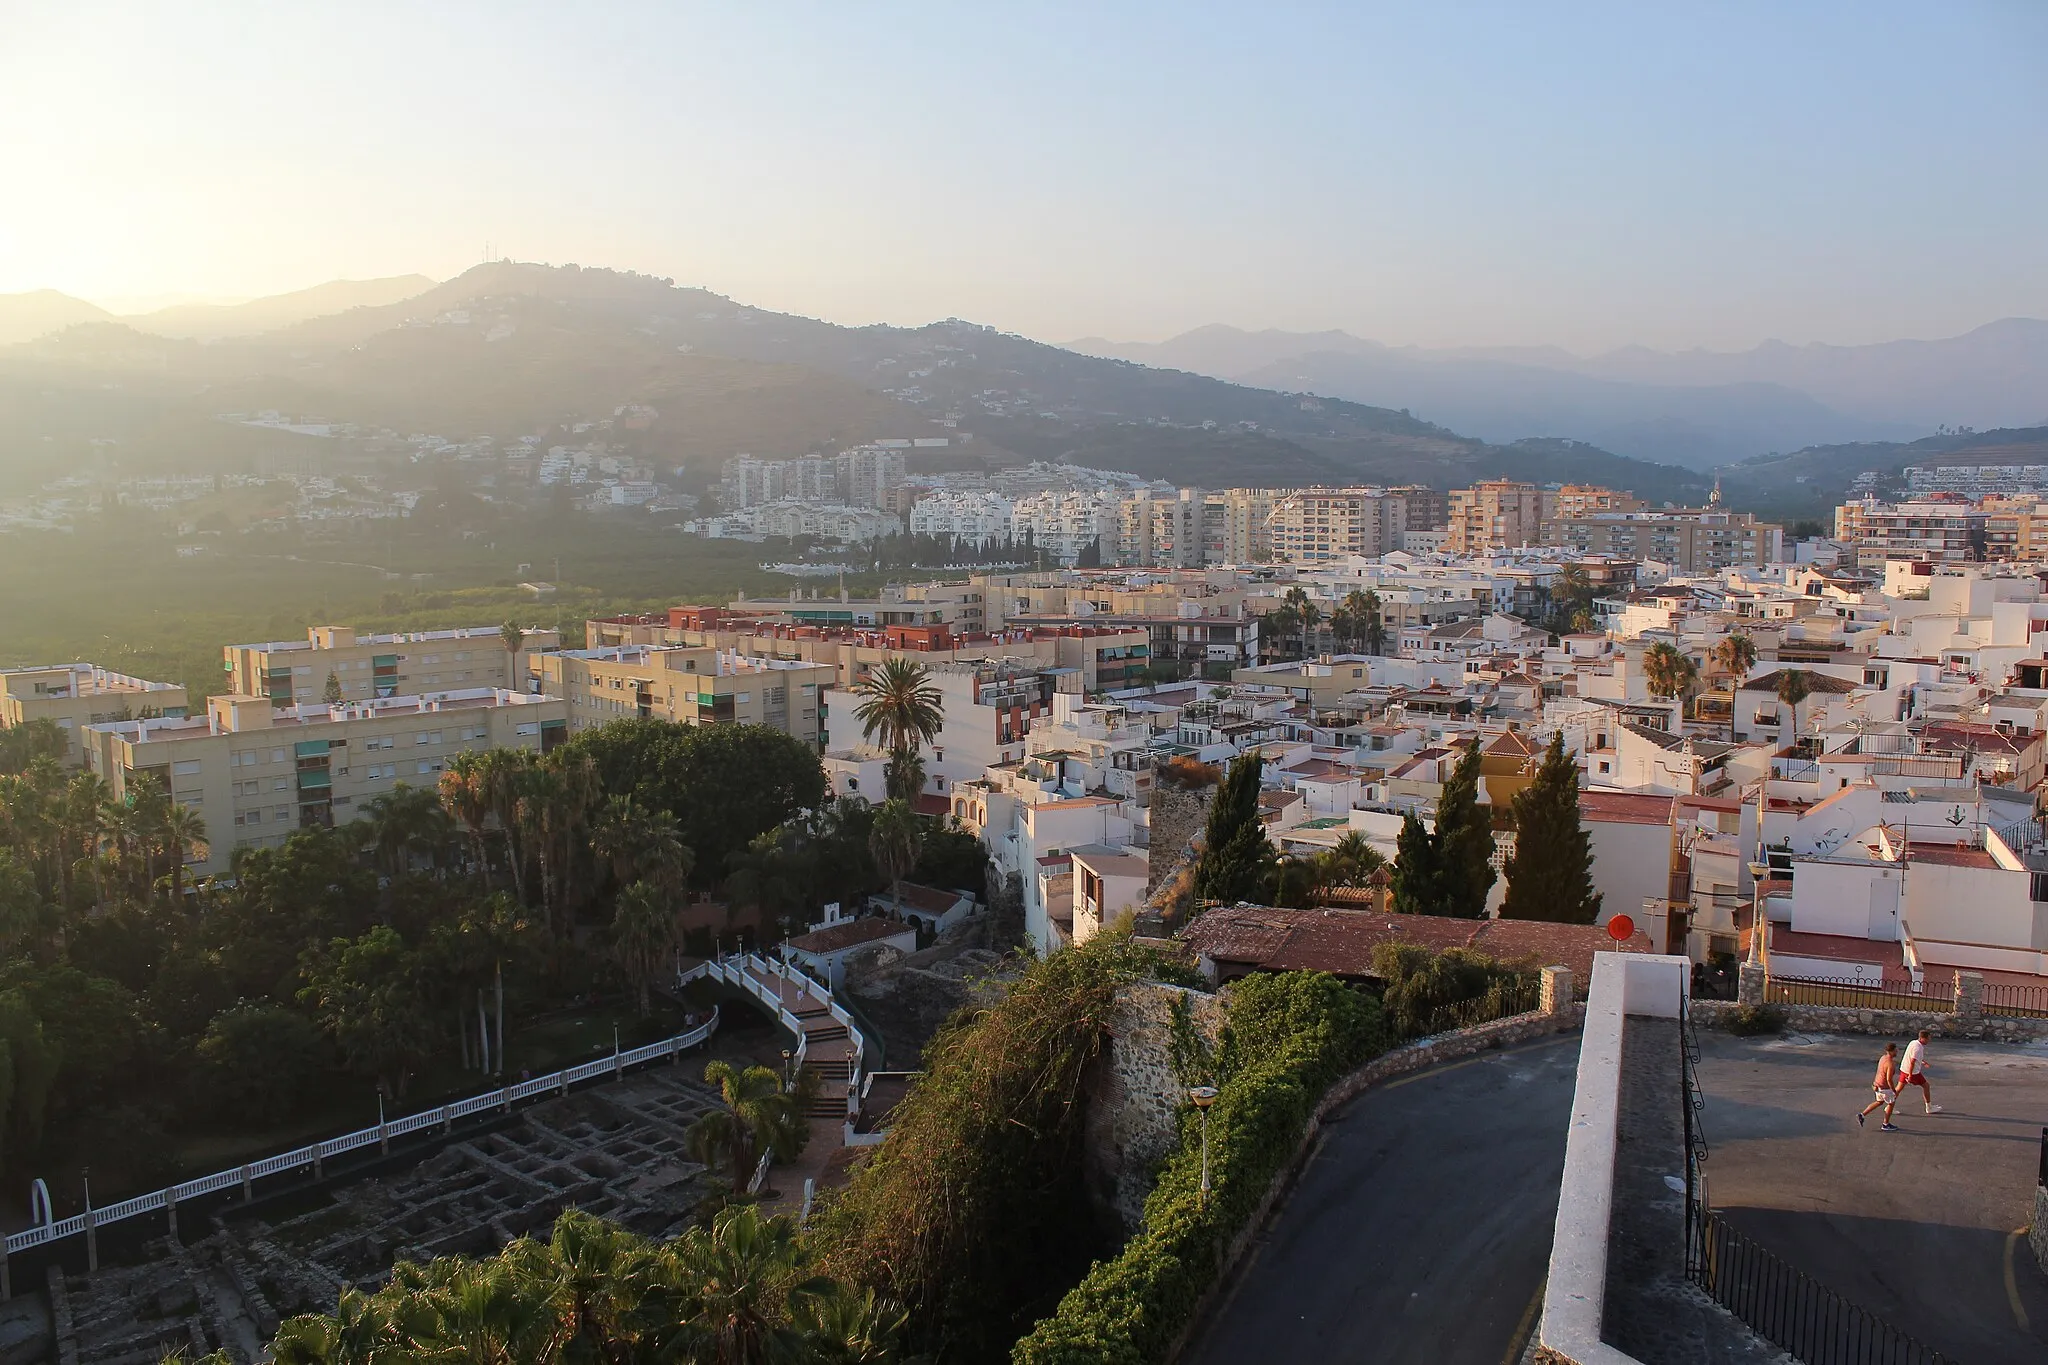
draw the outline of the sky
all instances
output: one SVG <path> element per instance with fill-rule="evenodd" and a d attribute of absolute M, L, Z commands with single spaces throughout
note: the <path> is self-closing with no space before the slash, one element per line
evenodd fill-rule
<path fill-rule="evenodd" d="M 50 287 L 100 302 L 259 296 L 337 279 L 419 272 L 443 279 L 491 256 L 641 269 L 762 306 L 856 324 L 961 317 L 1042 338 L 1159 339 L 1204 323 L 1350 332 L 1394 344 L 1745 347 L 1767 338 L 1845 343 L 1953 335 L 2002 316 L 2048 317 L 2048 10 L 2043 0 L 1834 0 L 1288 4 L 779 4 L 605 3 L 265 4 L 0 1 L 0 293 Z"/>

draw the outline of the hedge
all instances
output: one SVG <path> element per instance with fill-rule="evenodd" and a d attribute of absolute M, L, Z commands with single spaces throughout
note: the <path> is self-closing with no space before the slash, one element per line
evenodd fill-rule
<path fill-rule="evenodd" d="M 1226 1247 L 1252 1220 L 1271 1185 L 1291 1161 L 1320 1098 L 1335 1081 L 1388 1046 L 1378 1002 L 1319 972 L 1251 976 L 1233 985 L 1217 1064 L 1219 1094 L 1209 1112 L 1210 1195 L 1201 1200 L 1201 1119 L 1190 1105 L 1181 1116 L 1181 1148 L 1166 1160 L 1144 1208 L 1144 1226 L 1111 1261 L 1097 1262 L 1078 1286 L 1013 1349 L 1012 1365 L 1141 1365 L 1162 1360 L 1219 1276 Z"/>

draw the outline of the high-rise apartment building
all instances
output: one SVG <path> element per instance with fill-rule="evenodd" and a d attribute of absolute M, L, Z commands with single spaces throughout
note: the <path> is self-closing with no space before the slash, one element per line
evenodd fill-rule
<path fill-rule="evenodd" d="M 1965 499 L 1954 495 L 1891 505 L 1868 499 L 1837 506 L 1835 539 L 1849 547 L 1859 567 L 1881 565 L 1886 559 L 1912 559 L 1954 563 L 1986 558 L 1987 511 Z"/>
<path fill-rule="evenodd" d="M 1545 519 L 1582 517 L 1602 513 L 1632 512 L 1642 510 L 1645 504 L 1631 493 L 1595 485 L 1564 484 L 1551 495 L 1544 510 Z"/>
<path fill-rule="evenodd" d="M 224 668 L 230 693 L 265 696 L 276 706 L 327 700 L 327 678 L 336 679 L 342 700 L 359 701 L 453 689 L 499 687 L 525 691 L 533 656 L 559 647 L 558 633 L 551 628 L 526 629 L 516 653 L 507 649 L 501 626 L 364 635 L 346 626 L 314 626 L 303 640 L 223 646 Z"/>
<path fill-rule="evenodd" d="M 333 705 L 304 704 L 276 707 L 263 695 L 220 695 L 209 698 L 203 715 L 142 719 L 87 726 L 81 735 L 88 768 L 102 776 L 117 800 L 140 773 L 154 775 L 177 802 L 197 810 L 206 820 L 208 839 L 187 858 L 195 872 L 224 873 L 236 849 L 280 846 L 295 828 L 345 823 L 360 813 L 363 803 L 402 784 L 432 788 L 454 754 L 501 747 L 545 751 L 567 737 L 565 703 L 555 698 L 485 687 Z"/>
<path fill-rule="evenodd" d="M 1020 540 L 1028 536 L 1035 548 L 1044 552 L 1048 561 L 1071 566 L 1087 555 L 1113 559 L 1119 530 L 1119 496 L 1104 490 L 1076 491 L 1052 490 L 1032 493 L 1018 499 L 1012 507 L 1013 534 Z"/>
<path fill-rule="evenodd" d="M 1544 543 L 1635 562 L 1655 561 L 1672 565 L 1680 574 L 1707 574 L 1738 565 L 1764 566 L 1782 559 L 1783 528 L 1776 524 L 1758 522 L 1752 514 L 1709 508 L 1660 511 L 1598 512 L 1556 517 L 1546 524 Z"/>
<path fill-rule="evenodd" d="M 1408 527 L 1408 503 L 1404 495 L 1382 487 L 1308 488 L 1277 497 L 1268 522 L 1272 558 L 1278 562 L 1302 564 L 1353 556 L 1377 556 L 1402 548 L 1402 534 Z"/>
<path fill-rule="evenodd" d="M 1448 496 L 1446 551 L 1457 554 L 1474 554 L 1541 543 L 1541 533 L 1547 494 L 1534 484 L 1498 479 L 1482 481 L 1468 488 L 1452 490 Z"/>
<path fill-rule="evenodd" d="M 835 456 L 838 492 L 843 501 L 852 506 L 891 508 L 892 497 L 904 483 L 906 471 L 906 456 L 903 448 L 891 445 L 874 444 L 854 447 Z"/>

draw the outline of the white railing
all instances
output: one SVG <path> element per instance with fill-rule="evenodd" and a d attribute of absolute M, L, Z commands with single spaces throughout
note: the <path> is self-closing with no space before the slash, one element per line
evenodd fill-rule
<path fill-rule="evenodd" d="M 660 1041 L 381 1124 L 132 1198 L 4 1237 L 5 1253 L 11 1255 L 146 1213 L 172 1209 L 180 1202 L 238 1187 L 250 1192 L 256 1179 L 308 1167 L 318 1170 L 326 1159 L 437 1126 L 446 1131 L 455 1119 L 492 1110 L 508 1110 L 515 1102 L 551 1093 L 565 1093 L 571 1085 L 623 1072 L 625 1068 L 676 1055 L 707 1040 L 718 1028 L 719 1018 L 715 1007 L 708 1021 L 694 1028 Z"/>
<path fill-rule="evenodd" d="M 784 1004 L 782 992 L 769 982 L 785 983 L 822 1004 L 830 1018 L 846 1029 L 852 1050 L 848 1081 L 848 1115 L 858 1114 L 858 1088 L 864 1073 L 865 1037 L 848 1010 L 833 999 L 828 987 L 792 963 L 750 954 L 717 957 L 678 974 L 677 986 L 704 975 L 742 990 L 759 1000 L 798 1041 L 793 1055 L 799 1067 L 807 1054 L 808 1039 L 801 1020 Z"/>
<path fill-rule="evenodd" d="M 772 1160 L 773 1152 L 764 1151 L 747 1186 L 747 1194 L 757 1194 L 765 1183 Z"/>

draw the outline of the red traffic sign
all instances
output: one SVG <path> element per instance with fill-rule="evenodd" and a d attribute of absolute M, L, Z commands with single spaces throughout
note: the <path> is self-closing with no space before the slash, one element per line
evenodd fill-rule
<path fill-rule="evenodd" d="M 1627 913 L 1618 913 L 1607 921 L 1606 929 L 1608 936 L 1618 942 L 1627 942 L 1635 932 L 1634 920 Z"/>

